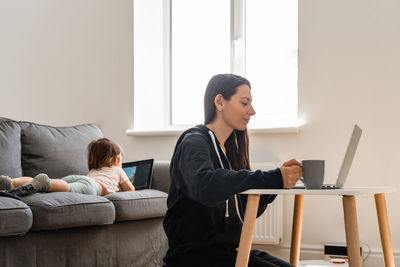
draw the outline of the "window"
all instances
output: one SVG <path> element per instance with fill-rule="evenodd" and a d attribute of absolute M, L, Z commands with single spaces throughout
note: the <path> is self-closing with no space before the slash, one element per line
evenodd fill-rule
<path fill-rule="evenodd" d="M 200 0 L 202 1 L 173 0 L 172 3 L 171 29 L 172 34 L 171 51 L 172 58 L 171 63 L 171 108 L 172 106 L 171 119 L 172 125 L 179 125 L 198 124 L 203 122 L 203 97 L 207 82 L 214 75 L 220 73 L 226 73 L 230 72 L 230 5 L 229 0 Z"/>
<path fill-rule="evenodd" d="M 297 126 L 297 1 L 289 0 L 134 0 L 134 131 L 152 131 L 183 128 L 203 122 L 203 96 L 207 83 L 212 76 L 219 73 L 233 73 L 244 76 L 249 79 L 252 85 L 253 102 L 257 115 L 252 118 L 248 128 L 276 128 Z"/>

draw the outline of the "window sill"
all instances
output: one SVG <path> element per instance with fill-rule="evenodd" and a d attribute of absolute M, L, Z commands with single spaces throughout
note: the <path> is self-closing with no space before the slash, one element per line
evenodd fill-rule
<path fill-rule="evenodd" d="M 142 130 L 130 129 L 126 130 L 126 134 L 129 136 L 145 137 L 158 136 L 178 136 L 183 133 L 186 129 L 190 128 L 190 126 L 186 127 L 188 128 L 182 129 L 162 129 L 156 130 L 158 129 L 148 130 Z M 249 134 L 252 135 L 270 134 L 283 133 L 298 133 L 300 129 L 300 127 L 296 126 L 293 127 L 270 128 L 267 128 L 248 129 Z"/>
<path fill-rule="evenodd" d="M 143 130 L 129 129 L 125 131 L 128 136 L 137 136 L 141 137 L 150 136 L 177 136 L 184 132 L 184 130 L 182 129 L 165 129 L 155 130 L 157 129 L 149 130 Z"/>

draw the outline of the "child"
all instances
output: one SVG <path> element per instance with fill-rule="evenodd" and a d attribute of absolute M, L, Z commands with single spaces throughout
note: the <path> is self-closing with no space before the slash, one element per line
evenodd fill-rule
<path fill-rule="evenodd" d="M 120 191 L 135 191 L 134 187 L 123 170 L 121 161 L 122 155 L 122 150 L 118 144 L 106 138 L 102 138 L 91 142 L 88 146 L 88 165 L 90 172 L 86 175 L 70 175 L 60 179 L 51 179 L 45 174 L 40 174 L 33 178 L 29 177 L 21 177 L 12 179 L 7 176 L 0 176 L 0 190 L 5 190 L 10 193 L 19 196 L 25 196 L 37 192 L 74 192 L 78 193 L 103 196 Z"/>

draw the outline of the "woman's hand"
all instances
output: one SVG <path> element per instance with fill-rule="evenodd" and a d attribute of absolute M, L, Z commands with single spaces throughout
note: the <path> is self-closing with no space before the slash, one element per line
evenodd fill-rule
<path fill-rule="evenodd" d="M 280 168 L 282 176 L 284 187 L 285 189 L 289 189 L 293 187 L 294 187 L 300 177 L 301 178 L 303 175 L 302 168 L 300 167 L 301 163 L 294 159 L 291 159 L 283 164 Z"/>

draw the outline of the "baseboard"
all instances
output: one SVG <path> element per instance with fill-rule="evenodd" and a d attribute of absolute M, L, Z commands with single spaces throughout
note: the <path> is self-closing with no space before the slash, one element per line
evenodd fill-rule
<path fill-rule="evenodd" d="M 384 259 L 382 249 L 375 248 L 369 249 L 364 246 L 363 249 L 364 253 L 363 260 L 363 267 L 369 267 L 384 266 Z M 290 244 L 282 244 L 280 245 L 253 245 L 253 248 L 267 251 L 269 253 L 274 256 L 281 258 L 287 261 L 289 260 L 290 248 Z M 300 259 L 304 260 L 319 259 L 323 259 L 325 258 L 323 245 L 312 245 L 302 244 L 301 246 Z M 400 266 L 400 250 L 396 249 L 393 250 L 395 262 L 395 266 Z"/>

